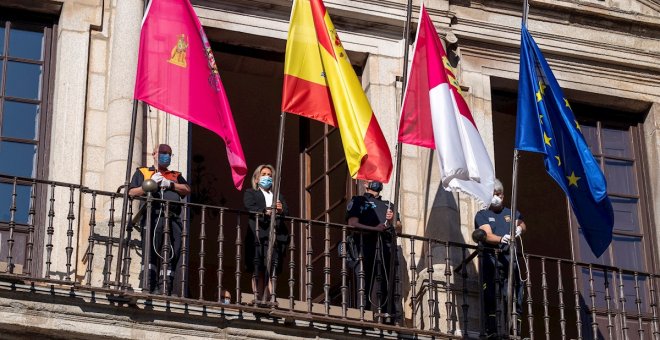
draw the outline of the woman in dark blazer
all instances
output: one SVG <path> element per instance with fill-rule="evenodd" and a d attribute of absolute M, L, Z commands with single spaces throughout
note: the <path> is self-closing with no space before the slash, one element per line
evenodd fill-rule
<path fill-rule="evenodd" d="M 252 213 L 249 220 L 249 227 L 245 239 L 245 261 L 246 271 L 254 274 L 252 278 L 252 289 L 257 292 L 256 300 L 260 300 L 264 289 L 264 282 L 269 282 L 268 295 L 273 290 L 265 272 L 266 267 L 270 221 L 273 215 L 272 208 L 273 197 L 272 186 L 272 180 L 274 173 L 274 168 L 266 163 L 257 167 L 252 177 L 252 188 L 248 188 L 244 193 L 244 204 L 246 209 Z M 276 214 L 275 233 L 276 237 L 273 249 L 272 264 L 277 274 L 281 273 L 289 239 L 289 232 L 284 221 L 280 216 L 288 216 L 288 207 L 281 193 L 276 203 Z"/>

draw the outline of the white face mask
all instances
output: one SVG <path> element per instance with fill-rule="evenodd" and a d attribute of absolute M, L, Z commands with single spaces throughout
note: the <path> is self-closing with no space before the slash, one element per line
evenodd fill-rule
<path fill-rule="evenodd" d="M 502 204 L 502 199 L 501 197 L 497 195 L 493 195 L 492 199 L 491 200 L 491 205 L 496 207 L 500 207 Z"/>

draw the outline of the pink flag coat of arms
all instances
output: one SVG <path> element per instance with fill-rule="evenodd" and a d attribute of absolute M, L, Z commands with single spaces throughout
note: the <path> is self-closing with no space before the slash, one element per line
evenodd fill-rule
<path fill-rule="evenodd" d="M 247 172 L 246 162 L 228 101 L 218 71 L 210 45 L 197 16 L 188 0 L 151 0 L 142 23 L 135 90 L 134 97 L 156 108 L 184 119 L 214 132 L 224 140 L 234 184 L 240 191 Z"/>
<path fill-rule="evenodd" d="M 402 108 L 399 135 L 399 142 L 435 149 L 439 158 L 442 185 L 445 190 L 465 192 L 477 199 L 484 209 L 489 206 L 493 195 L 494 171 L 492 163 L 474 121 L 437 33 L 428 14 L 422 4 L 415 47 Z"/>

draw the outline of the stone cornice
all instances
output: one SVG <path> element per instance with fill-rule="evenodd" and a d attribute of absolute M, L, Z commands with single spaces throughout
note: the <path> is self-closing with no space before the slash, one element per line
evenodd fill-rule
<path fill-rule="evenodd" d="M 554 11 L 558 10 L 575 14 L 597 17 L 603 19 L 628 23 L 629 22 L 635 22 L 636 25 L 640 25 L 652 27 L 656 29 L 660 28 L 660 11 L 657 16 L 651 16 L 640 13 L 629 11 L 625 11 L 618 8 L 597 3 L 578 2 L 574 0 L 530 0 L 530 7 L 546 9 L 550 9 Z M 655 10 L 657 10 L 658 2 L 654 0 L 647 0 L 645 3 L 656 6 Z"/>
<path fill-rule="evenodd" d="M 549 52 L 544 51 L 544 55 L 561 85 L 571 89 L 585 89 L 585 87 L 597 87 L 602 90 L 594 93 L 607 92 L 616 92 L 620 95 L 629 92 L 625 97 L 651 99 L 660 95 L 660 73 L 639 69 L 635 69 L 595 62 L 587 62 L 573 58 L 568 58 Z M 499 65 L 492 70 L 497 69 L 500 75 L 506 74 L 505 78 L 516 79 L 518 71 L 519 49 L 511 47 L 503 48 L 480 42 L 471 42 L 461 46 L 460 53 L 462 57 L 478 60 L 484 65 Z"/>
<path fill-rule="evenodd" d="M 568 18 L 573 20 L 586 19 L 605 21 L 608 23 L 622 24 L 627 25 L 633 21 L 637 27 L 651 28 L 656 30 L 660 28 L 660 11 L 657 16 L 652 16 L 641 13 L 630 11 L 626 11 L 615 7 L 593 2 L 588 2 L 573 0 L 529 0 L 530 10 L 530 20 L 538 15 L 537 19 L 557 17 Z M 462 6 L 483 9 L 484 10 L 500 10 L 517 17 L 521 17 L 522 9 L 522 0 L 474 0 L 467 6 L 463 3 L 467 1 L 449 0 L 457 6 Z M 638 0 L 638 2 L 643 3 L 653 10 L 658 11 L 660 7 L 660 3 L 656 0 Z"/>
<path fill-rule="evenodd" d="M 634 22 L 636 29 L 640 31 L 660 29 L 660 12 L 655 16 L 623 10 L 597 3 L 590 3 L 574 0 L 530 0 L 530 18 L 538 17 L 538 21 L 544 18 L 561 17 L 573 21 L 582 19 L 595 23 L 594 19 L 601 21 L 613 22 L 619 25 L 628 25 Z M 390 29 L 399 33 L 405 22 L 407 0 L 324 0 L 325 5 L 332 13 L 334 21 L 354 22 L 365 27 L 373 26 Z M 490 11 L 499 11 L 515 17 L 521 17 L 522 0 L 439 0 L 431 3 L 428 10 L 436 24 L 448 24 L 454 13 L 453 7 L 467 7 Z M 290 12 L 292 0 L 192 0 L 193 4 L 197 7 L 208 8 L 233 8 L 240 13 L 260 13 L 264 15 L 288 19 Z M 660 0 L 637 0 L 641 3 L 654 10 L 660 10 Z M 414 19 L 419 11 L 419 5 L 414 5 L 412 10 Z"/>
<path fill-rule="evenodd" d="M 648 49 L 612 44 L 592 39 L 586 39 L 579 36 L 568 36 L 546 33 L 537 29 L 531 23 L 530 32 L 541 49 L 558 55 L 575 57 L 617 65 L 625 65 L 630 67 L 643 68 L 660 72 L 660 50 L 653 51 Z M 504 46 L 519 48 L 520 26 L 508 26 L 497 23 L 470 19 L 463 17 L 457 25 L 451 27 L 452 31 L 459 39 L 459 45 L 462 40 L 470 40 L 481 41 Z M 629 38 L 633 40 L 634 36 L 622 35 L 622 39 Z M 660 39 L 657 44 L 660 46 Z"/>

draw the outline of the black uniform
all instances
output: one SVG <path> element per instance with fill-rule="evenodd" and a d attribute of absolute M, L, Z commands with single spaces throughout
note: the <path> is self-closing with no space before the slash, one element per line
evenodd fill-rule
<path fill-rule="evenodd" d="M 500 307 L 501 313 L 506 316 L 503 320 L 508 320 L 506 304 L 507 300 L 507 293 L 509 260 L 508 245 L 494 245 L 483 242 L 485 248 L 499 248 L 503 250 L 497 257 L 493 251 L 488 251 L 484 252 L 483 260 L 482 275 L 484 295 L 484 307 L 486 315 L 486 333 L 493 334 L 497 332 L 497 295 L 496 284 L 499 283 L 500 293 L 502 303 Z M 489 209 L 479 211 L 475 217 L 475 229 L 486 224 L 490 226 L 493 233 L 501 237 L 510 233 L 511 210 L 508 208 L 503 208 L 500 212 L 496 212 Z M 514 263 L 513 281 L 514 285 L 513 289 L 516 293 L 516 305 L 519 316 L 522 311 L 523 292 L 520 280 L 518 264 Z M 516 212 L 516 219 L 522 221 L 521 213 Z M 505 321 L 502 326 L 507 323 Z"/>
<path fill-rule="evenodd" d="M 388 282 L 390 269 L 390 256 L 392 241 L 392 236 L 390 232 L 364 231 L 366 232 L 354 232 L 352 237 L 359 255 L 362 249 L 365 288 L 364 292 L 366 299 L 364 303 L 365 308 L 377 310 L 380 305 L 381 311 L 386 312 L 387 300 L 393 298 L 388 292 Z M 360 224 L 371 226 L 376 226 L 386 222 L 386 214 L 391 203 L 367 193 L 363 196 L 353 196 L 347 207 L 346 220 L 352 217 L 357 217 Z M 360 264 L 355 265 L 356 286 L 360 287 Z M 360 297 L 358 288 L 356 292 L 358 302 Z"/>
<path fill-rule="evenodd" d="M 156 284 L 160 285 L 162 278 L 157 275 L 162 267 L 162 260 L 160 256 L 163 256 L 162 249 L 164 239 L 165 211 L 165 205 L 155 201 L 152 204 L 151 219 L 152 243 L 149 268 L 151 273 L 150 288 L 153 292 L 156 288 Z M 168 268 L 169 289 L 172 289 L 173 279 L 179 272 L 180 265 L 179 260 L 181 249 L 181 243 L 182 225 L 180 217 L 182 206 L 180 203 L 169 203 L 169 210 L 170 234 L 170 243 L 172 247 L 169 252 L 171 257 Z M 143 167 L 137 169 L 133 176 L 130 184 L 130 188 L 140 187 L 145 180 L 150 178 L 155 172 L 154 167 Z M 169 189 L 161 190 L 153 194 L 153 198 L 160 198 L 176 202 L 180 202 L 182 198 L 176 191 Z M 162 176 L 178 184 L 187 184 L 186 180 L 179 172 L 173 171 L 162 172 Z M 142 217 L 141 224 L 143 227 L 143 245 L 145 244 L 144 239 L 144 229 L 147 213 L 145 212 Z"/>

